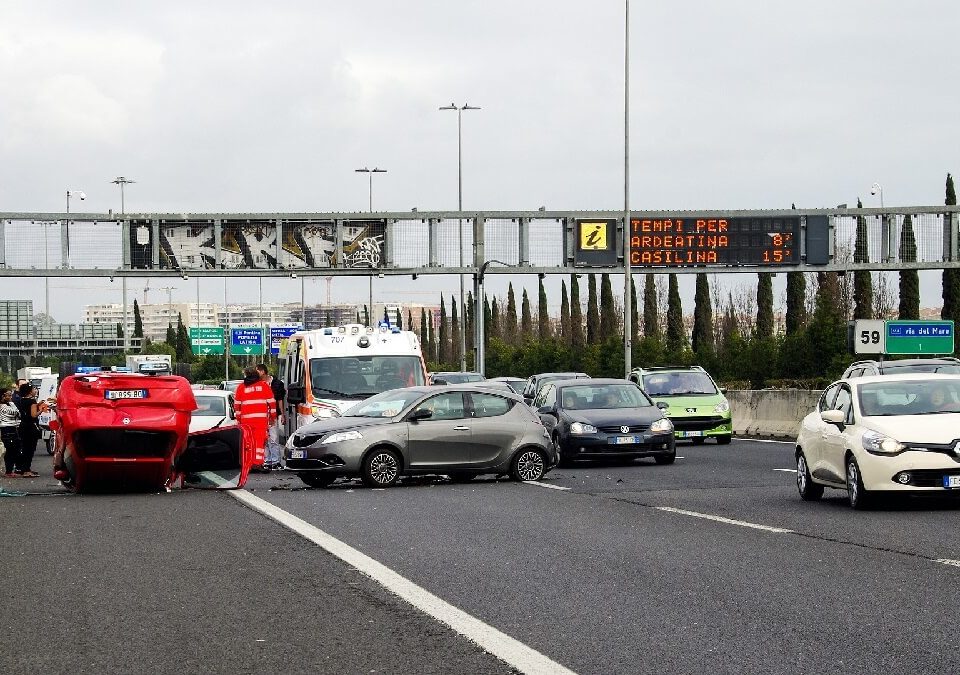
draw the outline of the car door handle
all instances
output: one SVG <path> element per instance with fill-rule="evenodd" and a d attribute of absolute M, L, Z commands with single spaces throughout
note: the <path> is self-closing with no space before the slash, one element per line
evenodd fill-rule
<path fill-rule="evenodd" d="M 469 427 L 463 426 L 457 426 L 453 427 L 453 430 L 458 431 L 469 431 L 470 429 Z"/>

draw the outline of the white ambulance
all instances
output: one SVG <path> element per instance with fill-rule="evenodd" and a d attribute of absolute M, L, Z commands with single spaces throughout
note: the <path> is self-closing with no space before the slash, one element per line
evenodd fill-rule
<path fill-rule="evenodd" d="M 375 328 L 354 324 L 297 332 L 281 343 L 279 376 L 286 386 L 287 396 L 284 413 L 284 439 L 299 427 L 315 420 L 337 416 L 356 403 L 373 395 L 392 389 L 427 384 L 426 369 L 417 335 L 413 332 L 382 325 Z"/>

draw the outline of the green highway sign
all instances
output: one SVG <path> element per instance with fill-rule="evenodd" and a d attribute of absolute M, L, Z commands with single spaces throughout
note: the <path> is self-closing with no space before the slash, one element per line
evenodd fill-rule
<path fill-rule="evenodd" d="M 220 327 L 190 327 L 189 334 L 192 352 L 198 355 L 223 355 L 225 352 L 225 346 L 224 329 Z"/>
<path fill-rule="evenodd" d="M 264 330 L 260 327 L 242 327 L 236 326 L 231 328 L 231 354 L 235 356 L 247 355 L 248 356 L 264 354 Z"/>
<path fill-rule="evenodd" d="M 885 323 L 885 332 L 884 353 L 889 354 L 920 355 L 933 355 L 952 354 L 954 350 L 954 321 L 930 321 L 888 320 Z"/>

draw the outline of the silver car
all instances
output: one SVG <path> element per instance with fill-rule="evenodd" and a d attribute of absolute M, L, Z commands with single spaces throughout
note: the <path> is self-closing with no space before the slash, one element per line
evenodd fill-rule
<path fill-rule="evenodd" d="M 413 387 L 388 391 L 364 400 L 346 411 L 341 417 L 322 420 L 305 425 L 289 437 L 284 452 L 286 468 L 297 473 L 305 484 L 324 488 L 341 476 L 360 476 L 365 484 L 376 488 L 394 485 L 401 475 L 424 474 L 444 474 L 456 481 L 465 481 L 482 474 L 511 475 L 515 480 L 528 481 L 538 480 L 558 462 L 556 452 L 542 423 L 517 394 L 485 388 L 480 383 L 437 387 Z"/>

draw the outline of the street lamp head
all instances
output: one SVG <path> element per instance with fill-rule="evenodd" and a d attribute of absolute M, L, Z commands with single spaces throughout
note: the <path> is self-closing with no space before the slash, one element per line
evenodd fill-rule
<path fill-rule="evenodd" d="M 385 169 L 375 168 L 370 171 L 373 173 L 385 173 L 388 171 Z"/>
<path fill-rule="evenodd" d="M 871 195 L 876 195 L 879 193 L 877 192 L 882 192 L 882 188 L 879 183 L 874 183 L 871 188 Z"/>
<path fill-rule="evenodd" d="M 458 110 L 459 108 L 453 103 L 449 104 L 451 105 L 443 106 L 439 107 L 439 110 Z"/>
<path fill-rule="evenodd" d="M 363 168 L 361 168 L 355 169 L 355 172 L 365 173 L 369 173 L 370 171 L 371 170 L 365 167 Z"/>
<path fill-rule="evenodd" d="M 465 110 L 480 110 L 481 108 L 476 106 L 472 106 L 468 104 L 466 104 L 460 109 Z"/>

